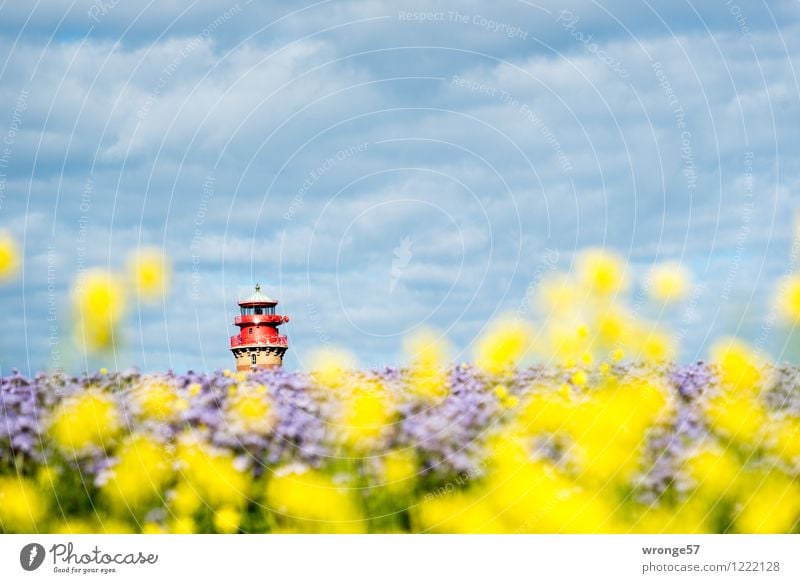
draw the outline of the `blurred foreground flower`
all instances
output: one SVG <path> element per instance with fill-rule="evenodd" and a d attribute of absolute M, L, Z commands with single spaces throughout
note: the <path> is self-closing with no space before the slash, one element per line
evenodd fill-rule
<path fill-rule="evenodd" d="M 790 275 L 785 277 L 778 282 L 777 291 L 775 302 L 777 310 L 784 323 L 793 325 L 800 321 L 800 275 Z"/>
<path fill-rule="evenodd" d="M 576 265 L 579 278 L 582 284 L 589 290 L 601 297 L 613 295 L 623 291 L 627 288 L 628 284 L 627 270 L 625 262 L 618 255 L 603 249 L 590 249 L 582 252 L 578 255 Z"/>
<path fill-rule="evenodd" d="M 72 292 L 76 323 L 76 333 L 80 345 L 89 351 L 97 351 L 110 348 L 114 345 L 115 335 L 119 333 L 117 329 L 126 307 L 126 300 L 122 284 L 115 275 L 101 269 L 93 269 L 85 273 L 76 283 Z"/>
<path fill-rule="evenodd" d="M 116 403 L 112 396 L 93 389 L 66 398 L 56 411 L 49 428 L 50 434 L 55 442 L 65 454 L 73 455 L 85 453 L 92 449 L 108 447 L 120 427 L 120 418 Z"/>
<path fill-rule="evenodd" d="M 667 262 L 655 266 L 650 269 L 646 277 L 646 287 L 648 295 L 653 299 L 664 304 L 673 303 L 684 299 L 689 290 L 691 277 L 687 269 L 677 262 Z"/>
<path fill-rule="evenodd" d="M 147 247 L 139 250 L 131 255 L 128 262 L 128 276 L 132 282 L 134 291 L 142 301 L 149 303 L 163 299 L 169 290 L 170 269 L 163 250 L 158 248 Z"/>
<path fill-rule="evenodd" d="M 492 324 L 489 330 L 478 339 L 476 353 L 478 366 L 491 373 L 495 374 L 510 370 L 517 366 L 521 359 L 529 352 L 533 338 L 532 330 L 528 324 L 522 321 L 509 318 L 501 318 L 500 320 Z"/>
<path fill-rule="evenodd" d="M 20 252 L 19 247 L 15 239 L 7 231 L 0 231 L 0 282 L 7 281 L 16 275 L 20 264 Z"/>

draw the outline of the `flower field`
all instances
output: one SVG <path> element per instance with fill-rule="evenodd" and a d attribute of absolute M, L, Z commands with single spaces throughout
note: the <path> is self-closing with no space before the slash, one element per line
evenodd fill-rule
<path fill-rule="evenodd" d="M 142 375 L 134 371 L 74 378 L 56 374 L 27 379 L 17 374 L 3 378 L 0 393 L 0 524 L 5 532 L 108 533 L 279 532 L 343 533 L 380 532 L 512 533 L 727 532 L 797 532 L 800 515 L 800 394 L 797 368 L 753 367 L 734 346 L 719 363 L 684 366 L 607 364 L 594 367 L 538 367 L 493 373 L 468 364 L 449 368 L 370 371 L 321 370 L 311 374 L 284 372 Z"/>
<path fill-rule="evenodd" d="M 242 373 L 141 374 L 135 370 L 70 376 L 61 372 L 42 373 L 31 379 L 17 373 L 0 378 L 0 524 L 2 532 L 299 533 L 788 533 L 800 531 L 800 368 L 771 364 L 761 348 L 731 337 L 714 341 L 707 364 L 673 365 L 681 338 L 643 316 L 641 301 L 629 301 L 635 273 L 618 255 L 593 248 L 577 254 L 570 273 L 548 273 L 520 311 L 499 317 L 475 340 L 473 363 L 453 364 L 442 333 L 420 329 L 405 339 L 405 366 L 359 371 L 354 355 L 331 347 L 309 356 L 306 372 L 278 370 Z M 124 337 L 128 289 L 138 306 L 165 299 L 171 270 L 163 251 L 148 248 L 130 256 L 127 274 L 91 269 L 75 282 L 71 291 L 75 346 L 78 352 L 110 363 Z M 677 262 L 653 266 L 638 285 L 660 315 L 684 303 L 691 287 L 690 274 Z M 800 274 L 788 274 L 776 286 L 772 322 L 793 329 L 800 320 Z M 13 278 L 21 262 L 18 246 L 5 234 L 0 237 L 0 280 Z"/>

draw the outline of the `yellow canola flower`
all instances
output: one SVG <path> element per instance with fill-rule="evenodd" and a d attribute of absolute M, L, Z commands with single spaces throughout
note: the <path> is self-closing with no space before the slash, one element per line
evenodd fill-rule
<path fill-rule="evenodd" d="M 433 330 L 429 329 L 421 329 L 410 335 L 404 339 L 404 350 L 413 367 L 428 368 L 438 368 L 442 366 L 446 363 L 448 348 L 447 343 L 440 334 Z"/>
<path fill-rule="evenodd" d="M 624 481 L 629 479 L 640 465 L 641 451 L 646 440 L 648 430 L 656 424 L 665 420 L 671 411 L 670 392 L 658 382 L 643 380 L 628 382 L 619 386 L 613 385 L 595 392 L 589 400 L 577 407 L 569 419 L 569 432 L 576 446 L 576 457 L 583 472 L 582 477 L 603 482 L 611 480 Z"/>
<path fill-rule="evenodd" d="M 508 528 L 499 519 L 495 509 L 486 497 L 480 498 L 476 496 L 460 492 L 445 494 L 424 499 L 416 510 L 416 517 L 421 531 L 449 534 L 501 534 L 507 532 Z"/>
<path fill-rule="evenodd" d="M 539 306 L 540 310 L 546 313 L 557 317 L 564 315 L 572 314 L 577 306 L 579 306 L 583 299 L 583 295 L 573 279 L 566 274 L 554 273 L 546 276 L 542 281 L 537 294 Z"/>
<path fill-rule="evenodd" d="M 715 430 L 717 434 L 752 448 L 759 447 L 770 427 L 768 413 L 755 396 L 744 393 L 740 394 L 723 392 L 709 399 L 706 409 L 706 417 L 711 428 Z"/>
<path fill-rule="evenodd" d="M 571 455 L 577 465 L 578 477 L 591 483 L 628 480 L 639 466 L 642 448 L 650 428 L 667 419 L 672 409 L 671 394 L 660 382 L 636 379 L 623 383 L 608 379 L 585 396 L 575 397 L 567 384 L 565 391 L 534 391 L 519 416 L 519 428 L 531 435 L 542 434 L 566 436 L 573 445 Z"/>
<path fill-rule="evenodd" d="M 693 452 L 684 462 L 684 469 L 692 479 L 698 491 L 702 496 L 715 500 L 725 497 L 733 497 L 738 491 L 742 467 L 728 451 L 721 448 L 705 445 Z"/>
<path fill-rule="evenodd" d="M 771 435 L 772 439 L 770 445 L 773 452 L 793 466 L 800 467 L 800 420 L 793 418 L 785 418 L 778 421 L 772 426 Z"/>
<path fill-rule="evenodd" d="M 527 353 L 531 345 L 533 335 L 529 326 L 521 321 L 506 318 L 499 321 L 477 341 L 477 364 L 481 369 L 494 374 L 506 372 L 518 365 L 523 356 Z"/>
<path fill-rule="evenodd" d="M 131 255 L 128 261 L 128 275 L 133 284 L 133 288 L 140 299 L 146 302 L 153 302 L 165 297 L 169 287 L 170 269 L 163 250 L 155 247 L 146 247 Z"/>
<path fill-rule="evenodd" d="M 577 362 L 577 356 L 581 354 L 581 360 L 584 360 L 585 355 L 590 351 L 591 346 L 588 329 L 585 325 L 566 325 L 555 320 L 547 329 L 547 337 L 549 349 L 552 353 L 548 356 L 554 356 L 556 360 L 566 366 L 574 366 Z"/>
<path fill-rule="evenodd" d="M 739 533 L 754 534 L 789 534 L 796 529 L 800 520 L 800 489 L 795 480 L 777 471 L 772 471 L 767 474 L 757 474 L 749 477 L 752 484 L 742 496 L 742 506 L 735 521 L 736 529 Z"/>
<path fill-rule="evenodd" d="M 180 516 L 191 516 L 202 506 L 203 502 L 197 490 L 190 483 L 185 480 L 180 480 L 168 497 L 170 507 L 174 514 Z"/>
<path fill-rule="evenodd" d="M 392 420 L 393 414 L 392 401 L 390 396 L 380 383 L 376 381 L 367 381 L 359 384 L 342 397 L 340 423 L 346 442 L 351 445 L 367 448 L 373 446 L 385 433 Z"/>
<path fill-rule="evenodd" d="M 778 313 L 785 323 L 792 325 L 796 324 L 800 319 L 800 275 L 794 274 L 782 278 L 778 283 L 775 301 L 775 305 Z"/>
<path fill-rule="evenodd" d="M 13 476 L 0 477 L 0 531 L 4 533 L 32 533 L 40 530 L 46 515 L 47 504 L 34 482 L 25 478 Z"/>
<path fill-rule="evenodd" d="M 577 405 L 572 399 L 571 387 L 565 385 L 566 390 L 555 392 L 546 389 L 533 392 L 525 404 L 519 416 L 520 425 L 524 431 L 531 433 L 557 433 L 565 431 L 572 423 L 571 418 Z"/>
<path fill-rule="evenodd" d="M 76 283 L 72 291 L 72 296 L 76 322 L 76 333 L 79 345 L 89 351 L 98 351 L 113 347 L 115 336 L 115 329 L 124 313 L 125 301 L 123 286 L 115 275 L 101 269 L 93 269 L 85 273 Z"/>
<path fill-rule="evenodd" d="M 347 350 L 336 348 L 325 348 L 319 349 L 312 353 L 311 358 L 312 365 L 311 370 L 312 376 L 318 384 L 331 388 L 338 388 L 343 386 L 349 380 L 356 365 L 356 360 L 353 354 Z"/>
<path fill-rule="evenodd" d="M 72 518 L 52 526 L 48 529 L 51 534 L 73 535 L 78 534 L 133 534 L 133 528 L 126 522 L 106 516 L 99 516 L 90 520 L 88 519 Z"/>
<path fill-rule="evenodd" d="M 17 274 L 20 263 L 20 252 L 19 247 L 15 239 L 6 231 L 0 231 L 0 282 L 10 280 Z"/>
<path fill-rule="evenodd" d="M 118 450 L 116 454 L 118 460 L 111 470 L 111 476 L 102 488 L 103 493 L 108 496 L 114 508 L 125 510 L 138 507 L 157 498 L 163 487 L 172 475 L 170 460 L 162 444 L 143 434 L 138 434 L 130 437 Z"/>
<path fill-rule="evenodd" d="M 627 338 L 628 350 L 636 359 L 651 363 L 659 363 L 669 361 L 675 358 L 676 348 L 671 338 L 665 333 L 659 330 L 641 325 L 633 325 L 629 332 L 629 337 Z"/>
<path fill-rule="evenodd" d="M 570 380 L 574 385 L 578 387 L 582 387 L 586 385 L 588 381 L 588 377 L 587 373 L 583 370 L 578 370 L 572 374 Z"/>
<path fill-rule="evenodd" d="M 406 492 L 410 490 L 419 471 L 417 460 L 413 452 L 405 451 L 392 451 L 385 455 L 382 460 L 382 477 L 384 484 L 387 489 L 398 493 L 402 492 Z"/>
<path fill-rule="evenodd" d="M 334 483 L 331 477 L 317 471 L 298 466 L 290 466 L 277 471 L 268 481 L 266 494 L 269 507 L 278 515 L 280 520 L 302 531 L 317 533 L 361 533 L 365 531 L 365 525 L 350 492 L 344 486 Z"/>
<path fill-rule="evenodd" d="M 711 359 L 721 373 L 721 379 L 725 388 L 729 390 L 742 390 L 752 392 L 758 392 L 763 378 L 764 362 L 747 344 L 734 338 L 726 338 L 715 343 L 711 350 Z"/>
<path fill-rule="evenodd" d="M 212 507 L 217 507 L 223 505 L 240 506 L 246 502 L 250 483 L 248 475 L 241 470 L 237 468 L 233 455 L 227 451 L 214 449 L 199 441 L 190 438 L 182 440 L 177 449 L 177 459 L 180 472 L 183 478 L 198 495 L 203 502 Z"/>
<path fill-rule="evenodd" d="M 603 249 L 595 248 L 582 251 L 577 258 L 576 265 L 578 278 L 580 282 L 587 290 L 600 297 L 613 295 L 624 291 L 628 286 L 626 267 L 624 260 L 616 254 Z"/>
<path fill-rule="evenodd" d="M 170 522 L 168 526 L 168 531 L 172 534 L 194 534 L 197 530 L 197 525 L 192 516 L 175 516 Z"/>
<path fill-rule="evenodd" d="M 445 367 L 448 349 L 446 341 L 433 330 L 423 329 L 407 337 L 404 342 L 404 348 L 411 365 L 408 375 L 408 383 L 411 393 L 424 399 L 438 399 L 447 395 L 449 389 L 447 373 Z"/>
<path fill-rule="evenodd" d="M 238 532 L 242 517 L 241 511 L 234 507 L 228 506 L 224 506 L 214 512 L 213 521 L 215 529 L 219 534 L 230 534 Z"/>
<path fill-rule="evenodd" d="M 262 385 L 242 385 L 236 394 L 228 397 L 225 409 L 225 418 L 228 425 L 237 434 L 266 434 L 270 432 L 274 424 L 274 416 L 272 407 L 268 396 L 266 387 Z"/>
<path fill-rule="evenodd" d="M 489 475 L 487 491 L 494 510 L 492 514 L 498 516 L 510 533 L 577 533 L 612 532 L 618 529 L 612 508 L 604 502 L 602 498 L 584 490 L 565 476 L 550 463 L 539 460 L 511 464 L 499 462 Z"/>
<path fill-rule="evenodd" d="M 595 327 L 597 331 L 598 343 L 605 347 L 618 347 L 619 344 L 624 343 L 631 334 L 631 330 L 634 318 L 623 310 L 616 306 L 611 306 L 600 311 L 595 317 Z"/>
<path fill-rule="evenodd" d="M 165 380 L 157 378 L 144 379 L 133 391 L 132 396 L 133 401 L 138 407 L 143 417 L 156 420 L 171 421 L 175 419 L 188 408 L 188 401 L 182 397 L 176 388 L 172 386 Z"/>
<path fill-rule="evenodd" d="M 120 427 L 120 415 L 115 400 L 110 396 L 98 390 L 90 389 L 82 393 L 69 397 L 63 401 L 56 411 L 49 425 L 49 434 L 62 451 L 69 454 L 79 454 L 93 448 L 103 448 L 110 444 Z"/>
<path fill-rule="evenodd" d="M 628 532 L 646 534 L 710 534 L 715 532 L 709 522 L 710 515 L 708 503 L 702 499 L 694 497 L 690 497 L 676 506 L 665 506 L 659 505 L 649 506 L 640 511 L 639 516 Z"/>
<path fill-rule="evenodd" d="M 73 518 L 51 525 L 48 530 L 50 534 L 68 535 L 87 534 L 97 534 L 101 532 L 99 525 L 94 521 L 77 518 Z"/>
<path fill-rule="evenodd" d="M 682 265 L 678 262 L 667 262 L 653 266 L 649 271 L 646 277 L 646 289 L 650 298 L 658 302 L 666 304 L 677 302 L 683 300 L 686 296 L 690 287 L 691 277 L 689 271 Z"/>

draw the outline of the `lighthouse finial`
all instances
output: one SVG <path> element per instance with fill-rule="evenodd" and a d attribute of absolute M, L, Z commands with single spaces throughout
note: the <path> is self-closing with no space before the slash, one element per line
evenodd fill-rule
<path fill-rule="evenodd" d="M 260 285 L 258 282 L 255 287 L 255 291 L 258 292 L 260 292 Z"/>

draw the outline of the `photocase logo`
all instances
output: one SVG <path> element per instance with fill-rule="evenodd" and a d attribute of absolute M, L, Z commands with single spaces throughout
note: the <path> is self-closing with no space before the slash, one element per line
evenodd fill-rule
<path fill-rule="evenodd" d="M 45 558 L 46 553 L 44 547 L 37 543 L 30 543 L 23 547 L 20 553 L 20 563 L 23 569 L 27 571 L 33 571 L 39 568 L 42 564 Z"/>
<path fill-rule="evenodd" d="M 394 248 L 393 252 L 394 256 L 392 263 L 391 270 L 390 293 L 393 292 L 404 271 L 408 266 L 413 256 L 412 249 L 413 242 L 410 237 L 406 236 L 400 241 L 400 245 Z"/>

